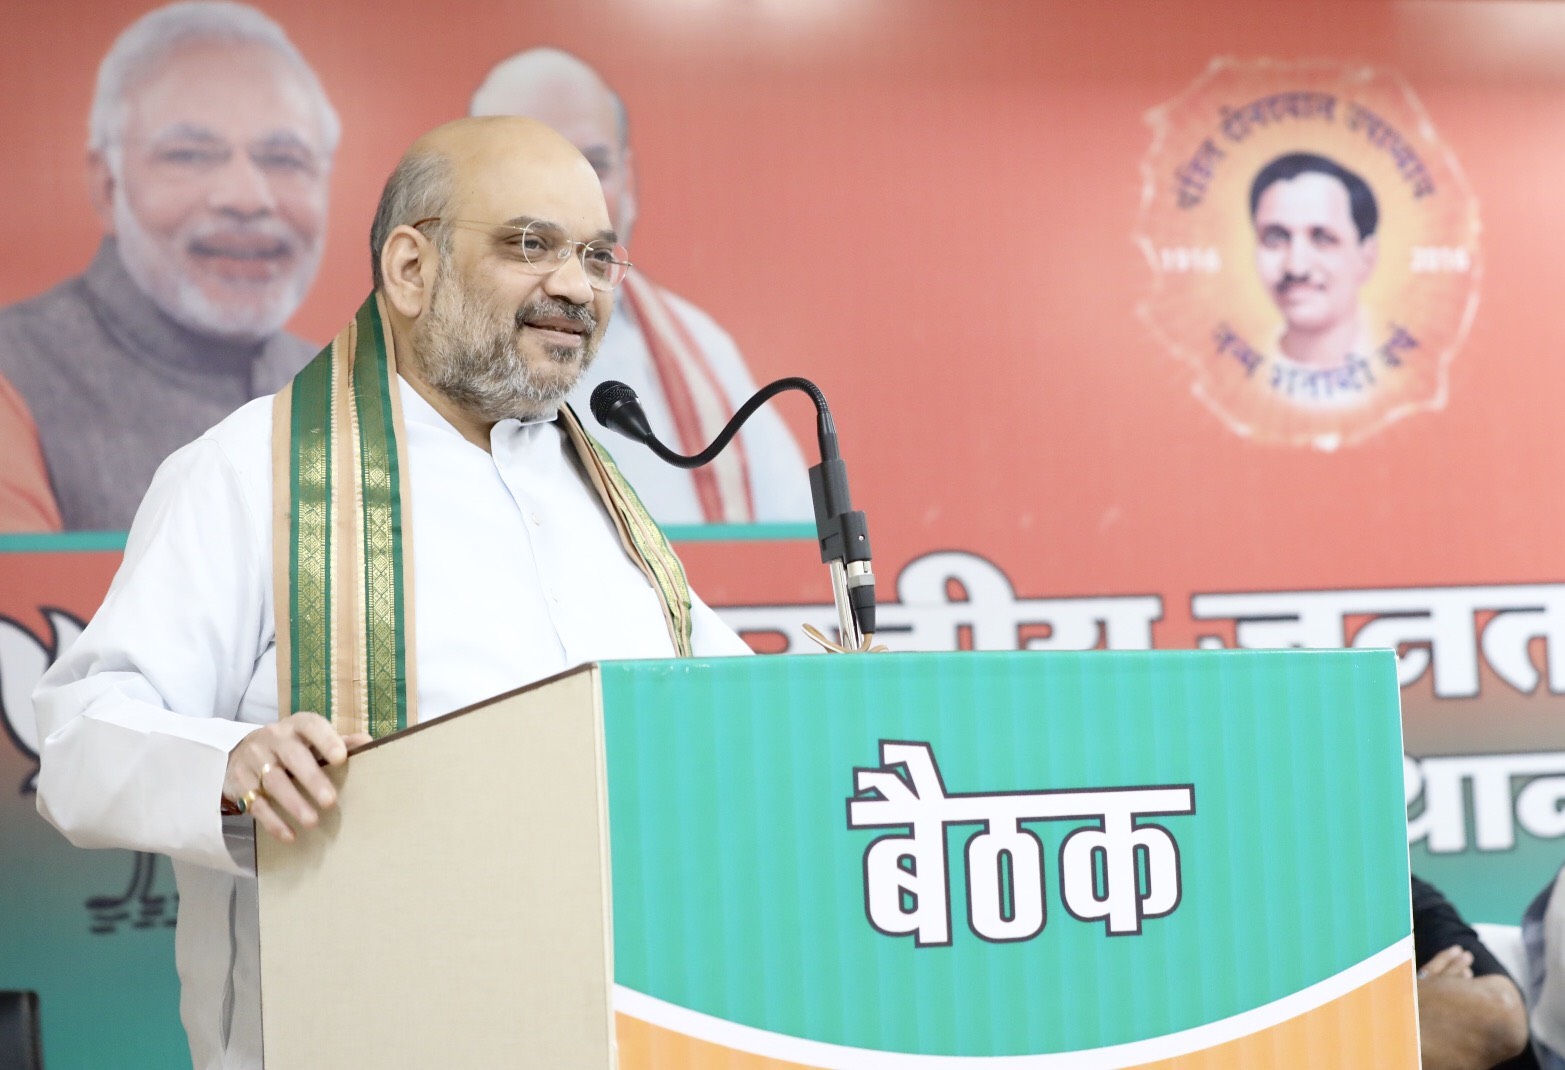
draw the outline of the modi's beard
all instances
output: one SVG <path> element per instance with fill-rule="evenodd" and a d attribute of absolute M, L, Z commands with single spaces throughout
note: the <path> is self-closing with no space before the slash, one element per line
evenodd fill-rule
<path fill-rule="evenodd" d="M 508 418 L 530 419 L 551 414 L 566 397 L 595 356 L 598 347 L 597 320 L 590 307 L 558 301 L 533 301 L 508 317 L 492 311 L 499 306 L 457 279 L 448 258 L 442 258 L 434 284 L 429 311 L 415 324 L 411 338 L 425 381 L 468 412 L 492 422 Z M 587 334 L 580 346 L 544 346 L 548 364 L 535 368 L 519 350 L 521 325 L 527 318 L 546 315 L 563 316 L 581 324 Z"/>
<path fill-rule="evenodd" d="M 144 228 L 127 198 L 123 181 L 115 183 L 113 209 L 116 238 L 121 261 L 133 281 L 170 319 L 195 332 L 237 342 L 259 342 L 280 331 L 302 302 L 320 263 L 321 243 L 306 241 L 275 217 L 247 223 L 198 220 L 180 227 L 166 247 Z M 184 259 L 194 245 L 215 239 L 238 236 L 275 242 L 296 260 L 289 271 L 280 277 L 247 283 L 222 282 L 224 286 L 241 291 L 230 300 L 220 300 L 207 292 L 200 281 L 187 273 Z"/>

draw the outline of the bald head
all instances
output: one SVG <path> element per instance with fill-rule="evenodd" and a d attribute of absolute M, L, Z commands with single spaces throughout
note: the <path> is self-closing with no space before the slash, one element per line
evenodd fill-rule
<path fill-rule="evenodd" d="M 490 161 L 502 155 L 518 152 L 541 157 L 549 157 L 557 163 L 580 155 L 569 142 L 545 124 L 529 118 L 514 116 L 463 117 L 440 125 L 417 139 L 406 154 L 441 153 L 457 163 Z"/>
<path fill-rule="evenodd" d="M 625 241 L 635 218 L 634 179 L 625 109 L 619 97 L 593 68 L 573 55 L 555 48 L 541 47 L 519 53 L 495 65 L 475 92 L 469 109 L 472 116 L 524 116 L 542 121 L 565 136 L 583 153 L 598 174 L 615 225 Z"/>
<path fill-rule="evenodd" d="M 433 155 L 446 159 L 454 181 L 451 209 L 458 214 L 499 210 L 492 198 L 524 194 L 532 196 L 551 195 L 554 186 L 602 203 L 602 197 L 592 167 L 570 141 L 542 122 L 514 115 L 460 118 L 436 128 L 417 140 L 406 155 L 410 157 Z"/>
<path fill-rule="evenodd" d="M 553 219 L 568 226 L 600 231 L 610 228 L 608 211 L 593 168 L 570 142 L 542 122 L 515 116 L 468 117 L 449 122 L 421 136 L 407 151 L 386 183 L 371 231 L 372 272 L 376 289 L 382 288 L 381 251 L 394 228 L 438 216 L 443 222 L 427 231 L 447 250 L 451 218 L 499 223 L 522 216 Z"/>

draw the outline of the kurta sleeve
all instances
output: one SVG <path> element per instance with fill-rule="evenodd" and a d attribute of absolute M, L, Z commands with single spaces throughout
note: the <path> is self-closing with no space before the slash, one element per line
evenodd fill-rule
<path fill-rule="evenodd" d="M 161 466 L 135 518 L 124 558 L 101 608 L 81 635 L 46 673 L 33 696 L 41 743 L 37 801 L 40 813 L 78 846 L 140 849 L 235 873 L 249 869 L 253 832 L 249 820 L 224 822 L 218 811 L 228 752 L 257 726 L 235 719 L 271 635 L 263 528 L 268 509 L 250 500 L 221 444 L 206 437 L 175 453 Z"/>

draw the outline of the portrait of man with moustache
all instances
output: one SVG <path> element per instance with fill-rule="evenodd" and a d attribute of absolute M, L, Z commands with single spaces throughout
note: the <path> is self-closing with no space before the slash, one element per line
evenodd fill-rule
<path fill-rule="evenodd" d="M 1373 349 L 1370 319 L 1360 300 L 1360 292 L 1377 267 L 1379 210 L 1373 190 L 1364 179 L 1325 156 L 1293 152 L 1271 161 L 1258 172 L 1250 189 L 1250 208 L 1256 239 L 1256 263 L 1260 278 L 1284 319 L 1276 347 L 1285 359 L 1310 370 L 1338 368 L 1351 356 L 1367 357 Z"/>
<path fill-rule="evenodd" d="M 147 13 L 123 31 L 100 63 L 89 123 L 87 184 L 105 235 L 87 270 L 38 296 L 0 310 L 0 434 L 10 462 L 0 481 L 0 531 L 126 530 L 159 462 L 241 405 L 279 389 L 319 348 L 282 330 L 314 281 L 322 250 L 331 164 L 340 123 L 315 73 L 279 25 L 254 8 L 224 0 L 174 3 Z"/>

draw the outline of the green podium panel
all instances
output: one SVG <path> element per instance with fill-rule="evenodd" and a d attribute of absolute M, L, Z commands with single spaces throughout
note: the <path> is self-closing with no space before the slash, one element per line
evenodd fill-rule
<path fill-rule="evenodd" d="M 622 1067 L 1144 1067 L 1417 1067 L 1409 888 L 1396 665 L 1391 651 L 1227 652 L 826 656 L 604 664 L 601 670 L 612 864 L 615 1000 Z"/>

